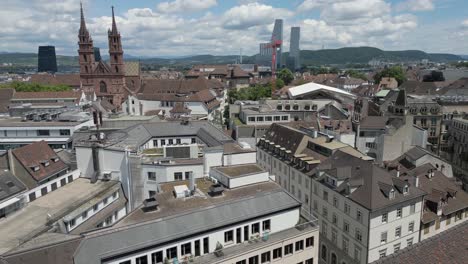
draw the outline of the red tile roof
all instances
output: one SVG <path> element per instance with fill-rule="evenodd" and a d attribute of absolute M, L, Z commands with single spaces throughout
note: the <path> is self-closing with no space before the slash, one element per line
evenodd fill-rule
<path fill-rule="evenodd" d="M 41 141 L 12 150 L 12 153 L 18 161 L 29 173 L 36 181 L 40 181 L 49 177 L 68 168 L 68 167 L 49 146 L 45 141 Z M 48 161 L 49 165 L 45 166 L 45 161 Z M 35 167 L 40 169 L 34 171 L 33 169 Z M 57 161 L 53 162 L 55 158 Z"/>
<path fill-rule="evenodd" d="M 78 74 L 55 74 L 57 75 L 51 74 L 35 74 L 31 76 L 30 82 L 33 83 L 37 83 L 47 85 L 57 85 L 61 84 L 66 85 L 73 87 L 80 87 L 81 85 L 80 75 Z"/>
<path fill-rule="evenodd" d="M 78 101 L 81 97 L 83 93 L 76 91 L 61 91 L 57 92 L 15 92 L 12 98 L 13 100 L 18 99 L 46 99 L 50 98 L 57 99 L 74 98 Z"/>

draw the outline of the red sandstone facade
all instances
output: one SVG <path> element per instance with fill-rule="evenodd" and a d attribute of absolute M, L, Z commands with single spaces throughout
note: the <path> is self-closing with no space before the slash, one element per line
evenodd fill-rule
<path fill-rule="evenodd" d="M 81 22 L 78 36 L 80 73 L 81 87 L 86 92 L 95 92 L 98 98 L 109 101 L 110 103 L 119 108 L 131 91 L 127 88 L 125 76 L 125 65 L 123 59 L 123 51 L 120 33 L 118 32 L 115 20 L 113 6 L 112 9 L 112 28 L 108 30 L 108 37 L 110 61 L 109 64 L 101 60 L 96 63 L 94 56 L 94 50 L 93 41 L 86 27 L 82 6 L 81 8 Z"/>

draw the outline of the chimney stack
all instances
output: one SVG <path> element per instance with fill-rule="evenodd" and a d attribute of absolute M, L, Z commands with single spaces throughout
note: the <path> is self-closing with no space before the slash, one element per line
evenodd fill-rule
<path fill-rule="evenodd" d="M 400 165 L 398 165 L 396 169 L 397 171 L 396 177 L 400 177 Z"/>
<path fill-rule="evenodd" d="M 419 188 L 419 176 L 415 176 L 415 187 Z"/>

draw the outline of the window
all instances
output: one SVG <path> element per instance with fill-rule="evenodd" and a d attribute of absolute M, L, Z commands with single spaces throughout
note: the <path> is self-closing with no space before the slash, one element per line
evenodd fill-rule
<path fill-rule="evenodd" d="M 319 184 L 315 183 L 313 185 L 314 194 L 318 195 L 318 185 Z"/>
<path fill-rule="evenodd" d="M 259 260 L 258 256 L 254 256 L 249 258 L 249 262 L 247 263 L 252 264 L 259 264 Z"/>
<path fill-rule="evenodd" d="M 88 215 L 88 211 L 84 211 L 81 216 L 82 216 L 82 220 L 83 219 L 87 218 Z"/>
<path fill-rule="evenodd" d="M 185 172 L 185 178 L 186 180 L 190 179 L 190 175 L 191 171 L 187 172 Z"/>
<path fill-rule="evenodd" d="M 350 205 L 346 203 L 345 202 L 344 209 L 345 213 L 349 215 L 350 213 Z"/>
<path fill-rule="evenodd" d="M 280 118 L 284 121 L 288 121 L 288 116 L 283 116 Z"/>
<path fill-rule="evenodd" d="M 323 199 L 328 202 L 328 192 L 324 190 L 323 193 Z"/>
<path fill-rule="evenodd" d="M 166 144 L 164 139 L 161 139 L 161 146 L 167 145 Z"/>
<path fill-rule="evenodd" d="M 305 262 L 305 264 L 313 264 L 314 262 L 313 263 L 313 258 L 309 258 L 311 259 L 307 259 Z"/>
<path fill-rule="evenodd" d="M 383 250 L 379 250 L 379 258 L 382 258 L 386 256 L 386 249 L 381 249 Z"/>
<path fill-rule="evenodd" d="M 158 140 L 153 140 L 153 145 L 154 147 L 158 147 Z"/>
<path fill-rule="evenodd" d="M 343 237 L 342 242 L 342 250 L 347 254 L 348 254 L 349 248 L 349 240 L 347 238 Z"/>
<path fill-rule="evenodd" d="M 191 144 L 195 144 L 196 142 L 196 138 L 191 138 Z"/>
<path fill-rule="evenodd" d="M 337 257 L 335 253 L 332 253 L 331 256 L 331 264 L 337 264 Z"/>
<path fill-rule="evenodd" d="M 333 199 L 333 205 L 336 207 L 340 206 L 338 204 L 338 200 L 336 196 L 334 196 Z"/>
<path fill-rule="evenodd" d="M 318 204 L 317 200 L 314 200 L 313 203 L 314 210 L 318 211 Z"/>
<path fill-rule="evenodd" d="M 74 180 L 72 176 L 71 175 L 69 176 L 68 176 L 67 180 L 68 178 L 68 183 L 74 182 L 72 181 Z"/>
<path fill-rule="evenodd" d="M 182 172 L 175 172 L 174 175 L 174 180 L 179 181 L 183 180 L 183 176 Z"/>
<path fill-rule="evenodd" d="M 107 197 L 103 199 L 103 203 L 105 206 L 108 202 L 108 197 Z"/>
<path fill-rule="evenodd" d="M 173 145 L 173 139 L 169 139 L 168 142 L 169 145 Z"/>
<path fill-rule="evenodd" d="M 286 256 L 292 254 L 293 254 L 293 244 L 288 244 L 290 245 L 286 245 L 284 248 L 284 255 Z"/>
<path fill-rule="evenodd" d="M 280 116 L 274 116 L 274 120 L 276 121 L 280 121 Z"/>
<path fill-rule="evenodd" d="M 413 243 L 413 238 L 409 238 L 408 240 L 407 238 L 407 246 L 411 246 Z"/>
<path fill-rule="evenodd" d="M 57 189 L 57 183 L 55 182 L 53 183 L 52 183 L 51 187 L 51 191 L 53 191 Z"/>
<path fill-rule="evenodd" d="M 338 243 L 337 242 L 337 232 L 336 230 L 332 228 L 332 235 L 331 239 L 334 244 Z"/>
<path fill-rule="evenodd" d="M 274 249 L 273 252 L 273 259 L 277 259 L 282 257 L 282 248 L 276 248 L 278 249 Z"/>
<path fill-rule="evenodd" d="M 356 215 L 357 221 L 362 222 L 362 214 L 360 210 L 357 210 L 357 217 Z"/>
<path fill-rule="evenodd" d="M 462 213 L 463 212 L 459 211 L 455 213 L 455 222 L 461 220 L 462 218 Z"/>
<path fill-rule="evenodd" d="M 244 226 L 244 241 L 248 241 L 249 237 L 249 226 Z"/>
<path fill-rule="evenodd" d="M 355 233 L 355 237 L 358 241 L 362 241 L 362 234 L 360 230 L 358 229 L 356 229 Z"/>
<path fill-rule="evenodd" d="M 131 264 L 131 261 L 129 260 L 121 262 L 118 264 Z M 86 73 L 88 71 L 86 66 Z"/>
<path fill-rule="evenodd" d="M 66 179 L 64 178 L 60 180 L 61 187 L 62 186 L 66 185 Z"/>
<path fill-rule="evenodd" d="M 400 249 L 401 244 L 399 243 L 398 243 L 394 245 L 394 253 L 397 253 Z"/>
<path fill-rule="evenodd" d="M 199 256 L 201 255 L 200 244 L 200 240 L 196 240 L 194 243 L 194 252 L 195 250 L 194 254 L 195 256 Z"/>
<path fill-rule="evenodd" d="M 272 116 L 266 116 L 265 119 L 266 121 L 270 121 L 271 123 L 272 119 Z"/>
<path fill-rule="evenodd" d="M 403 189 L 403 194 L 408 194 L 409 188 L 406 184 Z"/>
<path fill-rule="evenodd" d="M 230 231 L 226 231 L 224 235 L 224 239 L 225 243 L 232 243 L 233 241 L 233 232 L 231 229 Z"/>
<path fill-rule="evenodd" d="M 349 233 L 349 223 L 345 221 L 343 223 L 343 228 L 344 232 Z"/>
<path fill-rule="evenodd" d="M 354 259 L 358 261 L 362 260 L 361 259 L 361 249 L 356 245 L 354 245 L 355 249 L 354 250 Z"/>
<path fill-rule="evenodd" d="M 209 252 L 209 238 L 207 237 L 206 236 L 203 240 L 203 252 L 204 254 L 208 254 Z"/>
<path fill-rule="evenodd" d="M 156 172 L 149 172 L 147 173 L 148 179 L 148 180 L 152 181 L 156 181 Z"/>
<path fill-rule="evenodd" d="M 191 254 L 191 242 L 183 244 L 181 246 L 181 252 L 182 256 L 183 256 Z"/>
<path fill-rule="evenodd" d="M 451 220 L 452 216 L 453 215 L 449 214 L 446 219 L 446 225 L 447 225 L 451 224 Z"/>
<path fill-rule="evenodd" d="M 327 261 L 327 247 L 324 245 L 322 245 L 321 256 L 321 258 L 325 261 Z"/>
<path fill-rule="evenodd" d="M 76 222 L 76 220 L 75 219 L 71 219 L 69 222 L 69 227 L 72 228 L 75 226 Z"/>
<path fill-rule="evenodd" d="M 295 243 L 295 251 L 300 251 L 304 249 L 304 241 L 302 240 L 298 241 Z"/>
<path fill-rule="evenodd" d="M 70 130 L 68 129 L 60 129 L 59 132 L 61 136 L 69 136 L 70 134 Z"/>
<path fill-rule="evenodd" d="M 337 216 L 334 212 L 332 215 L 332 223 L 336 225 L 338 221 L 337 218 Z"/>
<path fill-rule="evenodd" d="M 173 247 L 166 250 L 166 257 L 171 260 L 175 258 L 177 258 L 177 247 Z"/>
<path fill-rule="evenodd" d="M 382 213 L 382 223 L 387 223 L 388 219 L 388 213 L 384 213 L 383 215 Z"/>
<path fill-rule="evenodd" d="M 50 131 L 48 130 L 37 130 L 37 136 L 50 136 Z"/>
<path fill-rule="evenodd" d="M 414 221 L 413 221 L 409 223 L 408 230 L 410 232 L 414 232 Z"/>
<path fill-rule="evenodd" d="M 261 256 L 261 263 L 267 263 L 271 261 L 271 255 L 269 250 L 268 252 L 262 253 Z"/>
<path fill-rule="evenodd" d="M 401 226 L 397 227 L 396 226 L 395 233 L 395 237 L 399 238 L 401 235 Z"/>
<path fill-rule="evenodd" d="M 326 219 L 328 215 L 328 211 L 325 205 L 324 207 L 323 205 L 322 210 L 322 214 Z"/>
<path fill-rule="evenodd" d="M 402 216 L 402 208 L 398 208 L 397 211 L 397 218 L 401 218 Z"/>
<path fill-rule="evenodd" d="M 413 214 L 415 213 L 415 204 L 411 204 L 410 207 L 410 213 Z"/>
<path fill-rule="evenodd" d="M 148 262 L 148 260 L 147 255 L 146 255 L 136 258 L 136 264 L 147 264 Z"/>
<path fill-rule="evenodd" d="M 313 246 L 314 246 L 314 237 L 308 237 L 310 238 L 306 238 L 306 248 Z"/>
<path fill-rule="evenodd" d="M 34 201 L 36 198 L 36 194 L 37 193 L 33 192 L 29 194 L 29 201 Z"/>
<path fill-rule="evenodd" d="M 236 264 L 247 264 L 246 261 L 247 260 L 240 260 L 242 261 L 237 261 Z"/>
<path fill-rule="evenodd" d="M 268 230 L 272 229 L 271 228 L 271 222 L 270 220 L 266 220 L 262 222 L 262 229 L 263 231 Z"/>
<path fill-rule="evenodd" d="M 176 139 L 176 144 L 181 144 L 181 139 L 177 138 L 179 139 Z"/>
<path fill-rule="evenodd" d="M 255 223 L 251 225 L 252 229 L 251 231 L 253 235 L 254 234 L 260 233 L 260 225 L 259 223 Z"/>
<path fill-rule="evenodd" d="M 383 232 L 382 231 L 380 240 L 381 244 L 383 244 L 387 242 L 387 232 Z"/>
<path fill-rule="evenodd" d="M 161 251 L 157 251 L 159 252 L 152 253 L 151 256 L 152 264 L 164 263 L 163 262 L 163 252 Z"/>
<path fill-rule="evenodd" d="M 43 196 L 47 194 L 47 187 L 45 187 L 41 189 L 41 196 Z"/>

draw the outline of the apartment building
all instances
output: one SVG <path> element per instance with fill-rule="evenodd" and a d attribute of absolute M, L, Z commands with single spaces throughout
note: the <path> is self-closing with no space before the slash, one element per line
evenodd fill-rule
<path fill-rule="evenodd" d="M 449 126 L 448 138 L 450 150 L 446 155 L 452 163 L 453 168 L 455 176 L 463 182 L 463 189 L 468 191 L 468 150 L 467 146 L 468 140 L 468 119 L 462 118 L 453 118 Z"/>
<path fill-rule="evenodd" d="M 20 259 L 25 263 L 36 263 L 44 260 L 52 264 L 110 263 L 123 264 L 200 263 L 238 264 L 257 263 L 293 263 L 314 264 L 318 263 L 318 249 L 319 233 L 315 218 L 302 208 L 298 200 L 275 183 L 270 181 L 267 173 L 255 164 L 224 167 L 212 174 L 210 180 L 192 178 L 188 181 L 162 184 L 161 191 L 110 228 L 83 233 L 79 236 L 63 238 L 59 241 L 51 239 L 44 245 L 32 246 L 18 253 L 2 255 L 6 261 L 14 263 Z M 58 253 L 54 259 L 47 258 L 53 251 Z M 180 188 L 188 191 L 178 196 Z M 224 182 L 221 177 L 229 178 L 232 182 Z M 32 256 L 37 256 L 34 261 Z"/>
<path fill-rule="evenodd" d="M 257 161 L 260 166 L 274 174 L 276 181 L 306 204 L 318 217 L 321 230 L 320 251 L 320 263 L 369 263 L 418 242 L 422 204 L 424 192 L 418 189 L 412 184 L 392 175 L 372 163 L 373 159 L 341 143 L 326 138 L 323 140 L 305 132 L 280 125 L 273 125 L 258 145 Z"/>

